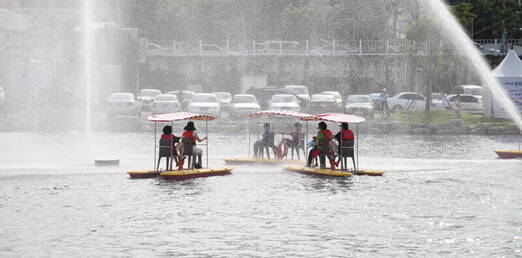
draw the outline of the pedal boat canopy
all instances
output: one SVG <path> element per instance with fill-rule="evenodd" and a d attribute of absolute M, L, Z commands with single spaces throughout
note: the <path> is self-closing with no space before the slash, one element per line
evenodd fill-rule
<path fill-rule="evenodd" d="M 161 114 L 148 116 L 147 120 L 154 122 L 169 122 L 185 120 L 206 121 L 215 120 L 215 117 L 208 115 L 184 112 L 177 112 L 179 113 L 175 113 Z"/>
<path fill-rule="evenodd" d="M 358 124 L 365 122 L 365 118 L 356 115 L 337 113 L 324 113 L 326 114 L 315 115 L 310 117 L 306 117 L 302 120 L 315 121 L 322 121 L 339 123 Z"/>
<path fill-rule="evenodd" d="M 312 115 L 311 115 L 304 113 L 296 112 L 292 111 L 276 110 L 265 110 L 267 111 L 262 111 L 251 113 L 247 116 L 250 118 L 265 117 L 294 117 L 303 120 L 314 120 Z"/>

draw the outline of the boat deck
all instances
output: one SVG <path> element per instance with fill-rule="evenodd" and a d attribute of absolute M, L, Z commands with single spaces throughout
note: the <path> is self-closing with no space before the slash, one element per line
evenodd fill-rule
<path fill-rule="evenodd" d="M 297 166 L 286 166 L 283 168 L 287 171 L 298 172 L 298 173 L 309 174 L 329 176 L 340 177 L 344 177 L 356 175 L 381 176 L 385 173 L 381 171 L 371 170 L 362 170 L 355 171 L 333 170 L 327 169 L 313 168 Z"/>
<path fill-rule="evenodd" d="M 226 158 L 222 160 L 224 160 L 226 164 L 241 165 L 255 164 L 262 165 L 269 165 L 288 164 L 303 164 L 307 161 L 303 160 L 281 159 L 265 159 L 243 158 Z"/>

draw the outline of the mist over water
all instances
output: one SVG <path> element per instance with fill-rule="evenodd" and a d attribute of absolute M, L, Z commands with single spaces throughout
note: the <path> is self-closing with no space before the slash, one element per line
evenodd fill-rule
<path fill-rule="evenodd" d="M 266 11 L 278 9 L 285 1 L 239 0 L 235 1 L 124 1 L 82 0 L 67 10 L 58 9 L 57 13 L 72 13 L 56 17 L 47 9 L 35 8 L 34 25 L 45 34 L 54 35 L 49 42 L 32 38 L 31 45 L 39 51 L 26 53 L 29 59 L 2 62 L 9 69 L 5 77 L 18 87 L 9 88 L 9 102 L 1 112 L 0 151 L 0 256 L 241 256 L 380 257 L 517 256 L 522 252 L 522 231 L 521 164 L 519 160 L 498 160 L 494 149 L 512 149 L 519 136 L 465 135 L 414 135 L 391 133 L 370 133 L 368 128 L 357 133 L 361 168 L 385 171 L 384 177 L 325 178 L 284 172 L 280 166 L 235 166 L 231 175 L 174 182 L 161 179 L 131 180 L 125 172 L 153 168 L 156 139 L 146 114 L 111 117 L 105 108 L 107 95 L 115 91 L 135 92 L 141 88 L 159 88 L 162 92 L 185 89 L 188 84 L 201 84 L 204 91 L 228 90 L 240 94 L 240 73 L 264 72 L 270 85 L 305 84 L 312 93 L 336 89 L 344 95 L 378 92 L 384 87 L 393 92 L 416 91 L 423 94 L 430 70 L 417 71 L 412 56 L 402 51 L 410 46 L 406 26 L 427 16 L 439 29 L 423 32 L 443 43 L 452 42 L 462 67 L 473 66 L 472 70 L 447 71 L 437 82 L 440 90 L 449 94 L 459 84 L 483 82 L 502 103 L 520 128 L 522 120 L 485 61 L 441 0 L 355 0 L 345 1 L 311 0 L 311 6 L 301 6 L 305 1 L 296 1 L 279 14 Z M 224 167 L 223 158 L 246 157 L 252 150 L 248 143 L 247 127 L 252 125 L 252 143 L 263 133 L 262 122 L 234 119 L 227 115 L 209 122 L 209 167 Z M 251 48 L 286 37 L 297 49 L 254 55 Z M 291 131 L 296 121 L 289 119 L 270 120 L 278 141 L 282 131 Z M 93 157 L 120 159 L 120 167 L 94 167 Z M 226 48 L 232 46 L 231 54 L 201 54 L 200 45 Z M 124 6 L 132 2 L 141 9 L 157 8 L 156 2 L 162 9 L 132 13 Z M 120 17 L 127 17 L 129 24 L 147 24 L 138 29 L 121 28 Z M 310 15 L 299 21 L 279 17 L 292 12 Z M 102 78 L 117 72 L 122 81 L 103 83 Z M 167 53 L 164 58 L 171 58 L 165 69 L 154 55 L 158 53 Z M 137 37 L 156 49 L 142 49 L 134 45 Z M 177 22 L 157 25 L 156 15 L 168 20 L 171 16 Z M 174 123 L 174 134 L 180 135 L 186 121 Z M 139 50 L 151 55 L 140 62 L 133 59 Z M 204 123 L 195 121 L 200 136 L 204 136 Z M 343 20 L 328 22 L 331 15 L 346 16 Z M 314 135 L 318 124 L 310 122 L 309 133 Z M 175 2 L 187 10 L 186 14 L 171 6 Z M 335 133 L 339 130 L 338 124 L 329 123 L 329 129 Z M 195 3 L 202 3 L 206 10 L 199 14 Z M 222 38 L 211 39 L 212 31 L 218 31 Z M 213 24 L 213 19 L 221 19 L 222 26 Z"/>
<path fill-rule="evenodd" d="M 508 96 L 504 88 L 492 72 L 491 68 L 477 48 L 473 43 L 453 14 L 449 10 L 448 6 L 441 0 L 418 0 L 418 1 L 426 15 L 433 15 L 435 23 L 438 27 L 438 29 L 445 38 L 450 41 L 460 54 L 464 56 L 475 69 L 483 84 L 507 111 L 518 127 L 522 130 L 522 118 L 520 112 L 514 104 L 512 99 Z"/>

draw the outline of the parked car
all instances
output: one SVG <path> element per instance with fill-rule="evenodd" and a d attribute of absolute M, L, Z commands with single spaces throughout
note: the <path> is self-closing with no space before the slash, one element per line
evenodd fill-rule
<path fill-rule="evenodd" d="M 313 94 L 311 97 L 310 103 L 308 107 L 309 112 L 312 113 L 317 114 L 329 112 L 333 112 L 337 111 L 338 107 L 337 103 L 334 97 L 334 96 L 327 94 Z"/>
<path fill-rule="evenodd" d="M 449 102 L 448 97 L 445 93 L 432 93 L 432 103 L 434 108 L 437 109 L 441 110 L 446 109 L 450 109 L 451 107 Z"/>
<path fill-rule="evenodd" d="M 426 98 L 422 95 L 418 93 L 414 92 L 402 92 L 388 99 L 388 106 L 392 112 L 396 112 L 406 110 L 421 110 L 425 109 L 426 102 Z"/>
<path fill-rule="evenodd" d="M 373 107 L 373 110 L 378 111 L 382 111 L 382 101 L 381 94 L 383 93 L 370 93 L 369 95 L 371 99 Z"/>
<path fill-rule="evenodd" d="M 255 96 L 250 94 L 238 94 L 234 96 L 232 105 L 231 110 L 231 116 L 234 117 L 241 117 L 247 114 L 259 111 L 261 110 L 261 108 Z"/>
<path fill-rule="evenodd" d="M 161 94 L 161 91 L 156 89 L 141 89 L 138 94 L 137 98 L 140 102 L 140 112 L 150 112 L 151 110 L 154 99 L 157 95 Z"/>
<path fill-rule="evenodd" d="M 177 96 L 173 94 L 161 94 L 156 96 L 152 105 L 152 112 L 155 114 L 159 114 L 170 113 L 179 112 L 181 109 L 181 105 L 178 100 Z"/>
<path fill-rule="evenodd" d="M 3 87 L 0 87 L 0 105 L 4 103 L 5 101 L 5 91 Z"/>
<path fill-rule="evenodd" d="M 343 110 L 343 102 L 342 95 L 337 91 L 324 91 L 320 93 L 323 94 L 332 95 L 334 98 L 337 104 L 337 109 L 339 110 Z"/>
<path fill-rule="evenodd" d="M 277 94 L 272 97 L 270 101 L 270 105 L 269 105 L 271 110 L 286 110 L 290 111 L 299 112 L 300 108 L 298 100 L 296 96 L 291 94 Z"/>
<path fill-rule="evenodd" d="M 167 93 L 169 94 L 173 94 L 177 96 L 179 102 L 180 102 L 182 111 L 183 110 L 188 110 L 188 107 L 194 94 L 196 94 L 192 91 L 184 90 L 180 91 L 171 91 Z"/>
<path fill-rule="evenodd" d="M 221 105 L 221 110 L 223 111 L 225 110 L 230 111 L 232 99 L 232 97 L 231 93 L 227 92 L 215 92 L 212 94 L 216 95 L 216 96 L 219 101 Z"/>
<path fill-rule="evenodd" d="M 346 104 L 344 108 L 345 109 L 345 113 L 362 115 L 365 116 L 373 116 L 374 113 L 374 109 L 372 99 L 369 95 L 349 95 L 346 99 Z"/>
<path fill-rule="evenodd" d="M 459 94 L 457 95 L 449 95 L 448 98 L 453 107 L 468 113 L 477 114 L 482 114 L 483 112 L 483 104 L 482 99 L 477 97 L 477 96 L 466 94 Z"/>
<path fill-rule="evenodd" d="M 482 87 L 478 85 L 460 85 L 457 90 L 457 93 L 462 94 L 472 95 L 479 98 L 482 98 Z"/>
<path fill-rule="evenodd" d="M 120 92 L 118 93 L 114 93 L 110 95 L 107 101 L 108 105 L 108 112 L 110 116 L 119 115 L 129 115 L 134 116 L 138 114 L 139 108 L 139 104 L 135 99 L 133 93 Z"/>
<path fill-rule="evenodd" d="M 254 95 L 257 99 L 262 109 L 268 109 L 270 105 L 269 104 L 270 101 L 273 95 L 280 94 L 289 94 L 294 95 L 293 93 L 286 89 L 279 88 L 273 87 L 265 87 L 261 88 L 250 88 L 244 93 Z"/>
<path fill-rule="evenodd" d="M 188 111 L 193 113 L 206 114 L 212 115 L 218 117 L 220 116 L 221 111 L 220 107 L 220 103 L 217 98 L 214 94 L 206 93 L 197 93 L 193 95 L 190 105 L 189 103 Z"/>
<path fill-rule="evenodd" d="M 307 87 L 302 85 L 287 85 L 283 87 L 292 93 L 297 96 L 298 99 L 301 104 L 307 106 L 310 101 L 310 95 Z"/>

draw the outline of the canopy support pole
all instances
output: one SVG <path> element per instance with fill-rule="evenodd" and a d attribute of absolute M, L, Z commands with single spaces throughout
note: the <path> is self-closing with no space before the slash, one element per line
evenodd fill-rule
<path fill-rule="evenodd" d="M 205 156 L 206 158 L 206 168 L 208 168 L 208 148 L 209 144 L 208 131 L 208 120 L 205 120 L 205 129 L 206 141 L 207 141 L 205 146 L 206 150 Z"/>
<path fill-rule="evenodd" d="M 248 158 L 251 158 L 251 141 L 250 137 L 251 133 L 250 132 L 251 120 L 252 119 L 248 118 L 247 123 L 248 140 Z"/>
<path fill-rule="evenodd" d="M 173 167 L 174 158 L 173 157 L 175 147 L 174 144 L 174 135 L 172 131 L 172 135 L 170 143 L 171 143 L 170 146 L 171 152 L 170 150 L 171 156 L 166 158 L 170 160 L 169 161 L 170 167 Z M 171 121 L 171 127 L 173 130 L 173 121 Z M 171 170 L 168 166 L 166 169 L 167 171 L 170 170 Z M 178 162 L 177 160 L 176 163 Z"/>
<path fill-rule="evenodd" d="M 308 164 L 308 138 L 309 140 L 308 131 L 308 120 L 306 120 L 306 138 L 305 145 L 304 149 L 305 147 L 305 152 L 304 157 L 305 155 L 306 164 Z"/>
<path fill-rule="evenodd" d="M 154 158 L 153 162 L 154 172 L 157 172 L 158 171 L 156 167 L 156 157 L 157 141 L 157 134 L 156 136 L 157 132 L 157 122 L 154 122 L 154 150 L 153 148 L 154 154 Z"/>
<path fill-rule="evenodd" d="M 359 166 L 359 156 L 358 152 L 359 148 L 359 139 L 358 134 L 359 128 L 359 124 L 357 124 L 356 127 L 356 154 L 357 154 L 356 156 L 356 160 L 357 168 L 355 168 L 355 172 L 358 172 Z"/>

